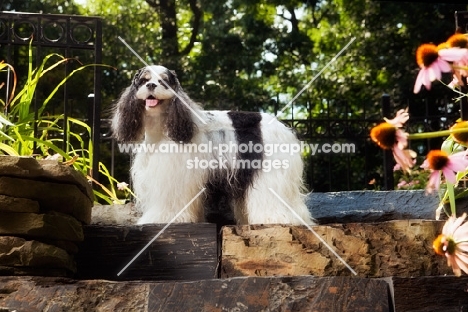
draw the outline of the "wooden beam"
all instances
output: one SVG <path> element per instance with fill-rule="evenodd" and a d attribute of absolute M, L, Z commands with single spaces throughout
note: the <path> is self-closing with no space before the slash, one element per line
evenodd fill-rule
<path fill-rule="evenodd" d="M 217 311 L 313 311 L 321 312 L 338 311 L 386 312 L 392 310 L 388 285 L 384 280 L 343 277 L 330 277 L 320 278 L 309 276 L 290 277 L 240 278 L 220 280 L 205 280 L 189 282 L 170 281 L 166 282 L 113 282 L 101 280 L 76 280 L 61 278 L 17 277 L 0 277 L 0 308 L 4 308 L 8 311 L 76 311 L 80 310 L 93 311 Z"/>
<path fill-rule="evenodd" d="M 119 276 L 117 275 L 159 232 L 165 225 L 115 226 L 100 226 L 92 225 L 83 227 L 85 240 L 79 247 L 79 252 L 75 257 L 77 264 L 77 278 L 107 279 L 112 280 L 187 280 L 208 279 L 217 277 L 218 254 L 216 224 L 201 223 L 203 224 L 172 224 Z"/>

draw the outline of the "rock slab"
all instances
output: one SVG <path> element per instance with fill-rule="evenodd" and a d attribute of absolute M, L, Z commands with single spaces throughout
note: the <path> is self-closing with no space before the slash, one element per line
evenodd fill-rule
<path fill-rule="evenodd" d="M 320 224 L 333 223 L 368 222 L 381 222 L 393 220 L 416 219 L 435 219 L 435 211 L 440 203 L 437 194 L 427 195 L 424 190 L 410 190 L 408 191 L 352 191 L 321 193 L 312 192 L 306 195 L 306 204 L 313 216 Z"/>
<path fill-rule="evenodd" d="M 29 241 L 22 238 L 5 236 L 0 236 L 0 263 L 5 267 L 23 267 L 32 269 L 33 268 L 49 268 L 64 269 L 72 272 L 76 272 L 76 265 L 72 256 L 64 250 L 55 246 L 32 240 Z M 6 275 L 9 271 L 5 270 Z M 2 270 L 0 270 L 0 276 L 1 275 Z"/>
<path fill-rule="evenodd" d="M 69 184 L 64 184 L 52 182 L 48 182 L 19 178 L 0 176 L 0 194 L 17 198 L 25 198 L 39 202 L 40 211 L 55 211 L 71 215 L 83 223 L 88 224 L 91 222 L 91 217 L 92 201 L 79 190 L 77 186 Z"/>
<path fill-rule="evenodd" d="M 32 238 L 41 238 L 61 240 L 76 242 L 83 241 L 84 237 L 83 230 L 81 223 L 72 217 L 65 214 L 56 213 L 52 212 L 43 214 L 27 213 L 0 212 L 0 235 L 10 235 L 24 236 Z"/>
<path fill-rule="evenodd" d="M 39 160 L 29 157 L 0 156 L 0 275 L 36 275 L 69 276 L 76 271 L 76 264 L 72 256 L 78 252 L 77 243 L 84 240 L 83 225 L 91 223 L 91 214 L 94 198 L 93 191 L 85 176 L 72 167 L 54 160 Z"/>
<path fill-rule="evenodd" d="M 397 220 L 378 223 L 356 223 L 321 225 L 312 228 L 323 241 L 319 240 L 311 231 L 304 226 L 271 225 L 230 226 L 223 229 L 220 274 L 225 278 L 240 276 L 287 276 L 304 275 L 327 276 L 349 276 L 354 274 L 324 245 L 323 240 L 361 277 L 385 277 L 396 276 L 403 277 L 443 275 L 452 273 L 444 258 L 435 254 L 432 249 L 432 242 L 441 230 L 443 221 L 413 220 Z"/>
<path fill-rule="evenodd" d="M 83 175 L 72 167 L 67 165 L 64 165 L 55 160 L 37 160 L 31 157 L 26 157 L 6 156 L 2 155 L 0 158 L 0 175 L 14 177 L 45 181 L 51 181 L 66 184 L 76 185 L 92 202 L 94 198 L 93 191 L 91 186 Z"/>

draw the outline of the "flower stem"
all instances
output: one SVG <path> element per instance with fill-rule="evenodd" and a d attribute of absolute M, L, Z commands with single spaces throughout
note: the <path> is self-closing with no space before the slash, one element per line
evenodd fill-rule
<path fill-rule="evenodd" d="M 447 181 L 446 183 L 447 187 L 447 191 L 449 199 L 451 212 L 451 216 L 455 216 L 456 218 L 456 208 L 455 197 L 454 188 L 454 184 L 451 183 Z"/>
<path fill-rule="evenodd" d="M 464 133 L 468 132 L 468 128 L 461 128 L 459 129 L 434 131 L 434 132 L 413 133 L 408 135 L 408 139 L 410 140 L 427 139 L 439 137 L 443 137 L 448 136 L 455 133 Z"/>

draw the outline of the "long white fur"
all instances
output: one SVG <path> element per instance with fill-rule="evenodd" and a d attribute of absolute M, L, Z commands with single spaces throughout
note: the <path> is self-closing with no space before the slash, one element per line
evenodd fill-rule
<path fill-rule="evenodd" d="M 207 184 L 210 169 L 187 169 L 187 162 L 195 159 L 218 160 L 219 154 L 215 151 L 211 153 L 137 153 L 134 158 L 131 171 L 134 190 L 137 197 L 136 203 L 143 214 L 138 223 L 167 223 Z M 304 202 L 302 181 L 303 165 L 300 153 L 276 153 L 270 156 L 264 155 L 264 160 L 287 160 L 290 168 L 272 169 L 268 172 L 259 169 L 252 186 L 248 189 L 244 200 L 236 204 L 234 215 L 238 224 L 301 224 L 299 219 L 268 190 L 272 188 L 304 220 L 309 224 L 315 224 Z M 237 142 L 235 130 L 226 111 L 205 111 L 194 103 L 187 103 L 200 118 L 205 120 L 206 124 L 194 115 L 192 117 L 197 126 L 197 131 L 191 140 L 191 144 L 210 144 L 216 146 L 230 142 Z M 158 147 L 164 144 L 178 144 L 167 137 L 164 130 L 164 107 L 146 108 L 144 116 L 144 143 Z M 269 122 L 273 117 L 267 114 L 262 114 L 261 129 L 264 144 L 300 144 L 293 132 L 279 121 Z M 174 96 L 173 92 L 161 85 L 157 75 L 163 76 L 167 69 L 161 66 L 151 66 L 150 70 L 152 74 L 149 80 L 138 89 L 137 98 L 144 99 L 149 95 L 145 84 L 154 83 L 158 85 L 152 94 L 158 94 L 157 99 L 168 99 Z M 175 222 L 204 222 L 203 196 L 199 196 Z M 233 161 L 237 156 L 233 151 L 223 154 L 232 170 L 225 175 L 228 182 L 234 175 Z M 114 127 L 118 126 L 118 110 L 114 120 Z"/>

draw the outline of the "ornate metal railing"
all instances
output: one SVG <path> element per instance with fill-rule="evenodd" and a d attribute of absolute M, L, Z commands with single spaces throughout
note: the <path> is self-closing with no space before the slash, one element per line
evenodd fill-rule
<path fill-rule="evenodd" d="M 0 51 L 1 59 L 19 69 L 24 65 L 28 54 L 24 51 L 31 45 L 35 50 L 34 56 L 37 64 L 41 62 L 46 53 L 58 53 L 68 58 L 84 58 L 92 64 L 100 64 L 102 60 L 102 23 L 100 18 L 79 16 L 7 12 L 0 12 Z M 52 108 L 64 113 L 65 120 L 71 116 L 73 111 L 79 110 L 87 112 L 86 120 L 92 130 L 93 154 L 92 175 L 97 178 L 100 150 L 101 82 L 101 69 L 95 65 L 91 90 L 82 90 L 81 96 L 75 99 L 70 97 L 71 91 L 77 92 L 66 82 L 63 87 L 62 107 Z M 65 62 L 65 76 L 71 72 L 73 65 L 69 62 Z M 67 144 L 67 122 L 65 121 L 63 135 L 64 144 Z M 5 95 L 7 99 L 9 90 L 7 86 Z M 37 104 L 35 109 L 37 112 Z"/>

